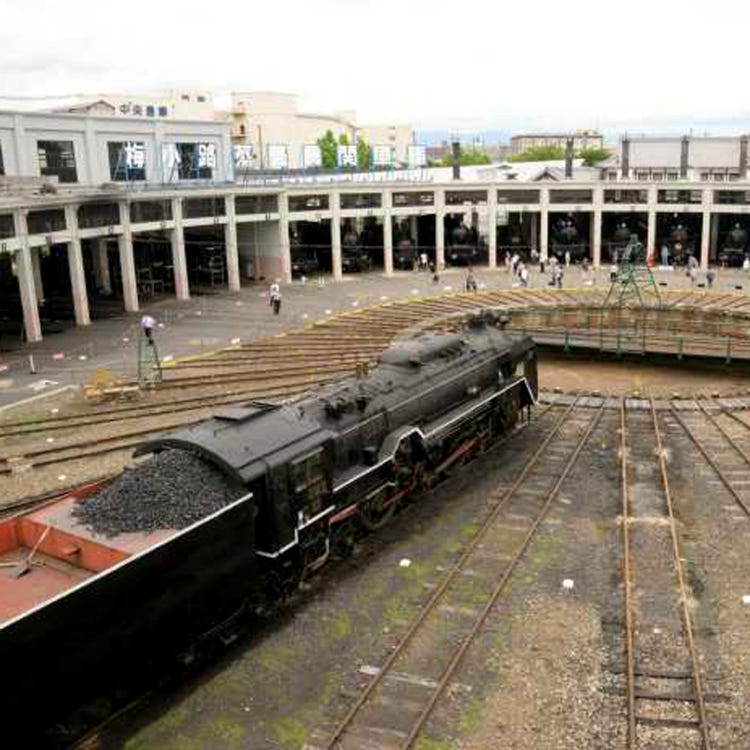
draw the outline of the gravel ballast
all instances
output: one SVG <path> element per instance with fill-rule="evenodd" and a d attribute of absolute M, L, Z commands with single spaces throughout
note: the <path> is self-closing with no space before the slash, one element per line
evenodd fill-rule
<path fill-rule="evenodd" d="M 160 529 L 182 529 L 213 513 L 245 494 L 245 488 L 199 457 L 182 450 L 166 450 L 143 464 L 126 471 L 112 484 L 76 507 L 74 513 L 75 518 L 96 533 L 110 537 L 129 532 L 148 532 Z"/>

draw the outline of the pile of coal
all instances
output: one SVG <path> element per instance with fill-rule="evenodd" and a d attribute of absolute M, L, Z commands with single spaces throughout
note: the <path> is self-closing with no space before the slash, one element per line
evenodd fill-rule
<path fill-rule="evenodd" d="M 75 518 L 95 533 L 110 536 L 131 532 L 147 532 L 159 529 L 182 529 L 215 512 L 246 494 L 244 487 L 201 458 L 183 450 L 166 450 L 156 455 L 150 460 L 124 472 L 115 482 L 76 506 L 73 512 Z"/>

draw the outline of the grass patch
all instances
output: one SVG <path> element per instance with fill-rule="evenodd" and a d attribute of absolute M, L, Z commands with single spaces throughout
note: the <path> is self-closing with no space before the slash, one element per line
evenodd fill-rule
<path fill-rule="evenodd" d="M 272 728 L 273 735 L 283 748 L 290 750 L 298 750 L 302 748 L 306 741 L 307 733 L 305 726 L 298 720 L 291 718 L 285 718 L 275 723 Z"/>

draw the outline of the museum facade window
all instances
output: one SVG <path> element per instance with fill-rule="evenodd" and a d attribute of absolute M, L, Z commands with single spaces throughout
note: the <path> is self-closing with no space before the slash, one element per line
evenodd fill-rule
<path fill-rule="evenodd" d="M 146 154 L 145 143 L 132 141 L 108 142 L 108 152 L 110 179 L 114 181 L 146 181 Z"/>
<path fill-rule="evenodd" d="M 77 182 L 77 172 L 74 145 L 72 141 L 62 141 L 40 140 L 37 145 L 40 172 L 41 176 L 56 176 L 61 183 L 68 183 Z"/>

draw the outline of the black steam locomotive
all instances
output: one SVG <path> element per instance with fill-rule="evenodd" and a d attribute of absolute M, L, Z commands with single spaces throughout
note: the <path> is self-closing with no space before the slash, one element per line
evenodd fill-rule
<path fill-rule="evenodd" d="M 550 234 L 550 245 L 549 252 L 562 262 L 565 260 L 566 253 L 570 253 L 571 261 L 580 261 L 588 257 L 588 248 L 581 236 L 573 216 L 563 218 L 559 218 L 551 227 Z"/>
<path fill-rule="evenodd" d="M 454 266 L 463 265 L 475 265 L 482 260 L 479 244 L 479 239 L 477 231 L 473 228 L 468 228 L 462 222 L 451 229 L 448 236 L 448 244 L 446 251 L 447 260 L 449 264 Z"/>
<path fill-rule="evenodd" d="M 173 485 L 156 471 L 160 460 L 174 454 L 214 472 L 227 500 L 219 508 L 181 528 L 158 527 L 142 532 L 101 534 L 77 519 L 79 514 L 105 493 L 128 483 L 128 472 L 87 499 L 68 495 L 34 511 L 0 522 L 0 558 L 24 561 L 30 547 L 45 565 L 31 568 L 21 578 L 0 577 L 0 657 L 8 688 L 2 702 L 3 736 L 9 747 L 39 747 L 49 740 L 48 726 L 65 726 L 80 705 L 116 705 L 121 692 L 107 693 L 105 686 L 143 684 L 179 653 L 187 660 L 198 649 L 226 635 L 229 627 L 262 597 L 293 589 L 304 576 L 324 563 L 337 539 L 347 539 L 361 527 L 372 531 L 386 522 L 409 493 L 432 485 L 453 464 L 482 450 L 514 426 L 522 409 L 533 404 L 538 390 L 534 343 L 528 338 L 512 338 L 493 325 L 478 321 L 460 333 L 428 335 L 388 348 L 375 370 L 320 389 L 295 404 L 250 403 L 223 412 L 195 426 L 147 442 L 136 453 L 156 455 L 135 468 L 156 498 L 169 494 Z M 123 518 L 118 505 L 116 517 L 129 529 L 141 519 Z M 183 491 L 178 507 L 190 506 L 194 492 Z"/>
<path fill-rule="evenodd" d="M 362 239 L 353 227 L 348 227 L 344 233 L 342 239 L 342 267 L 344 272 L 348 273 L 369 271 L 372 267 L 372 261 L 368 252 L 362 245 Z"/>
<path fill-rule="evenodd" d="M 739 223 L 735 223 L 733 227 L 726 235 L 724 241 L 723 246 L 718 255 L 719 263 L 723 266 L 742 266 L 748 251 L 748 233 Z"/>

